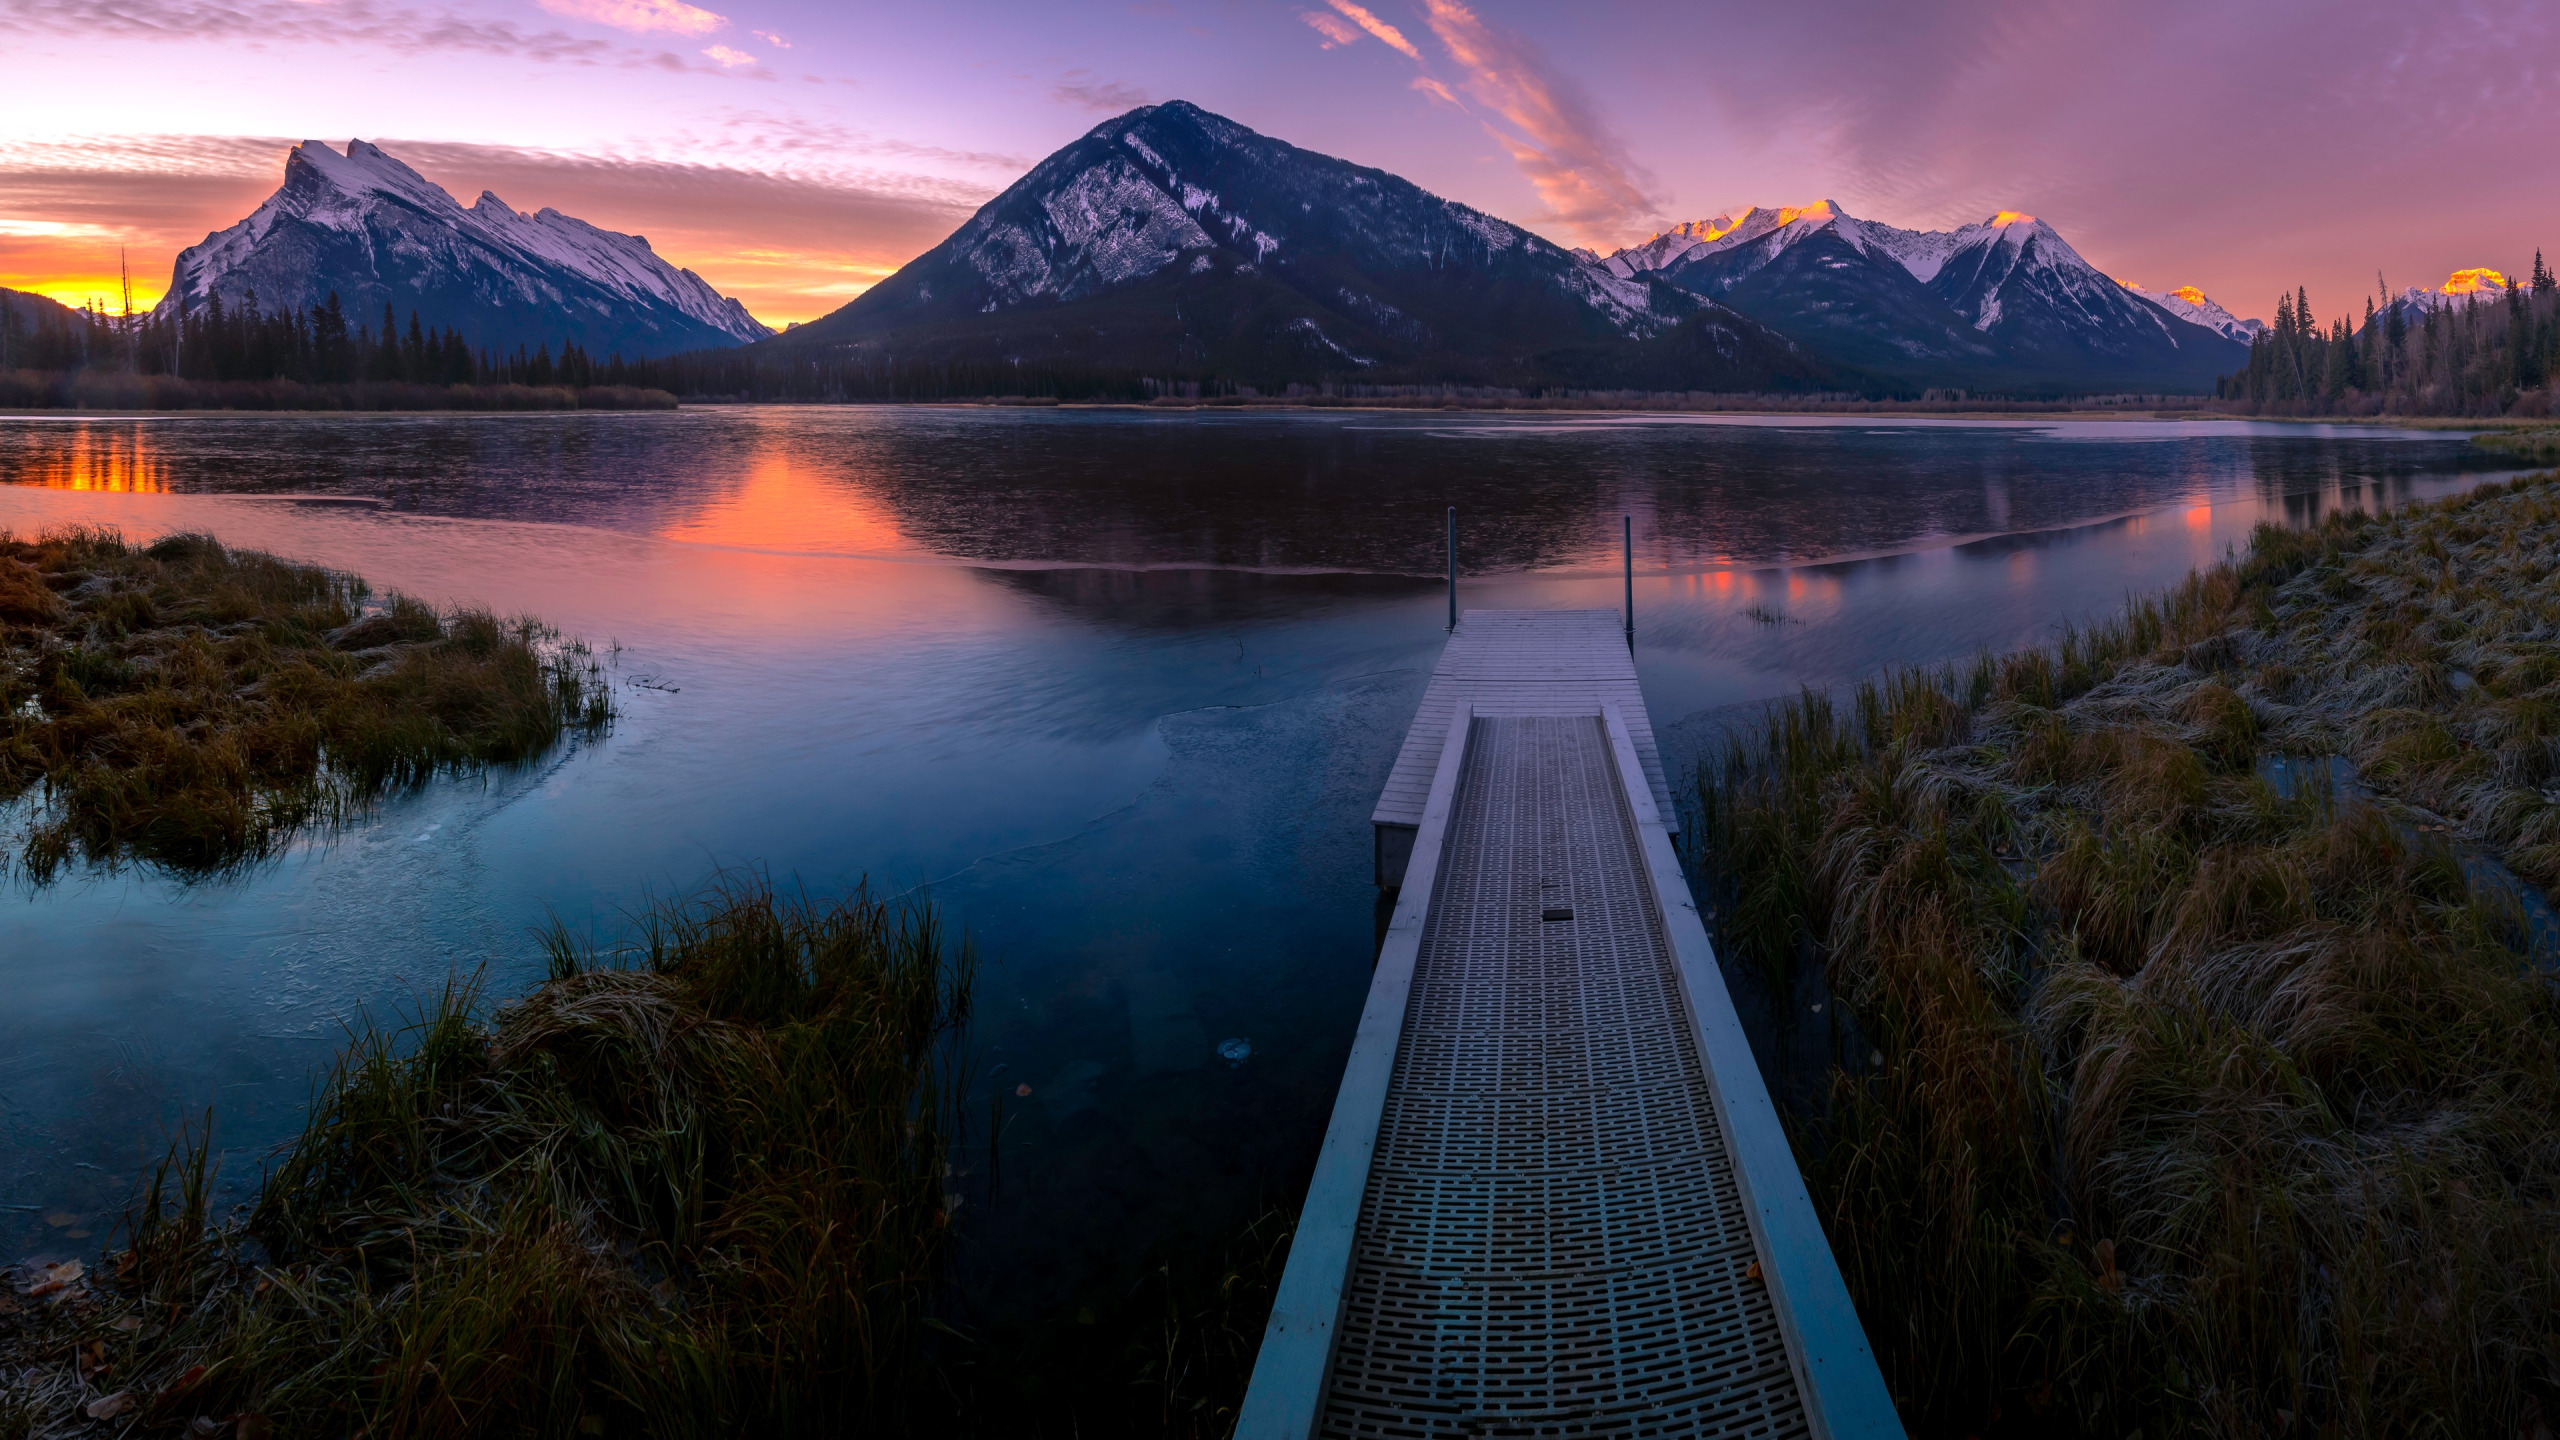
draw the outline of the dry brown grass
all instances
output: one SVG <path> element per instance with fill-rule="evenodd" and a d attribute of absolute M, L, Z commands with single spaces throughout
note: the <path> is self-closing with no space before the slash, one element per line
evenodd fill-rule
<path fill-rule="evenodd" d="M 120 1393 L 134 1404 L 119 1426 L 144 1433 L 260 1437 L 708 1436 L 891 1433 L 941 1403 L 925 1361 L 926 1309 L 950 1227 L 945 1185 L 958 1054 L 975 962 L 928 908 L 853 897 L 824 903 L 748 881 L 649 913 L 632 943 L 602 954 L 553 936 L 553 980 L 490 1016 L 468 986 L 450 986 L 405 1026 L 361 1029 L 318 1092 L 304 1133 L 275 1160 L 252 1214 L 226 1225 L 207 1215 L 209 1132 L 196 1128 L 162 1168 L 102 1269 L 77 1291 L 11 1304 L 43 1307 L 46 1326 L 0 1318 L 1 1419 L 46 1436 L 90 1434 L 83 1407 Z"/>
<path fill-rule="evenodd" d="M 534 758 L 569 734 L 597 734 L 611 721 L 610 695 L 592 655 L 534 621 L 466 610 L 444 613 L 396 593 L 377 606 L 361 580 L 182 534 L 134 548 L 109 531 L 71 530 L 28 541 L 0 534 L 0 803 L 20 803 L 10 859 L 40 882 L 78 860 L 105 866 L 134 860 L 189 874 L 214 871 L 262 856 L 303 827 L 360 813 L 382 794 L 449 772 Z"/>
<path fill-rule="evenodd" d="M 1918 1434 L 2518 1435 L 2560 1410 L 2560 1069 L 2560 993 L 2490 855 L 2549 888 L 2560 875 L 2560 693 L 2560 478 L 2541 476 L 2373 520 L 2341 516 L 2308 533 L 2262 529 L 2249 553 L 2050 650 L 1869 684 L 1846 719 L 1813 695 L 1773 713 L 1764 735 L 1702 781 L 1704 868 L 1726 946 L 1785 978 L 1813 963 L 1852 1010 L 1821 1110 L 1795 1117 L 1801 1160 L 1905 1416 Z M 2321 768 L 2332 754 L 2352 758 L 2364 780 L 2341 791 Z"/>

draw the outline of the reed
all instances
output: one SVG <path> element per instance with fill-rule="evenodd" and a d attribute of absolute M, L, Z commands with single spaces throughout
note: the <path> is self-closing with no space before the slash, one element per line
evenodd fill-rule
<path fill-rule="evenodd" d="M 1701 875 L 1730 958 L 1763 967 L 1784 995 L 1807 964 L 1849 1008 L 1819 1102 L 1789 1117 L 1802 1165 L 1887 1376 L 1916 1434 L 2522 1435 L 2552 1420 L 2560 1370 L 2560 994 L 2497 858 L 2541 888 L 2560 882 L 2560 502 L 2560 477 L 2544 474 L 2380 517 L 2336 516 L 2306 532 L 2262 527 L 2247 553 L 2043 650 L 1879 677 L 1845 699 L 1804 695 L 1699 777 Z"/>
<path fill-rule="evenodd" d="M 375 599 L 360 579 L 181 534 L 138 548 L 106 530 L 82 529 L 22 541 L 0 531 L 0 803 L 21 802 L 9 859 L 40 883 L 74 863 L 141 862 L 192 875 L 260 859 L 303 828 L 359 815 L 383 795 L 443 774 L 534 759 L 568 736 L 601 734 L 614 714 L 596 657 L 538 622 L 465 609 L 442 612 L 401 594 Z"/>
<path fill-rule="evenodd" d="M 922 1366 L 929 1300 L 949 1230 L 944 1174 L 974 960 L 928 906 L 854 896 L 828 903 L 736 878 L 710 895 L 649 910 L 631 943 L 601 952 L 552 933 L 553 978 L 519 1001 L 484 1015 L 475 985 L 451 983 L 401 1027 L 359 1026 L 243 1222 L 214 1227 L 205 1215 L 210 1127 L 189 1130 L 136 1209 L 112 1263 L 131 1331 L 93 1321 L 103 1366 L 79 1397 L 53 1386 L 47 1434 L 77 1429 L 68 1401 L 116 1390 L 146 1423 L 175 1430 L 198 1415 L 238 1436 L 823 1435 L 904 1429 L 919 1404 L 940 1404 Z"/>

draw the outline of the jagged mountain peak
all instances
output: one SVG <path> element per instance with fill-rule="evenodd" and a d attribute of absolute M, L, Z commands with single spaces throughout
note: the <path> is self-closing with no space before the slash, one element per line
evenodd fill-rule
<path fill-rule="evenodd" d="M 2245 343 L 2267 326 L 2263 320 L 2240 318 L 2214 301 L 2197 286 L 2184 286 L 2162 292 L 2152 292 L 2128 281 L 2118 281 L 2126 291 L 2189 323 L 2199 325 L 2225 337 Z"/>
<path fill-rule="evenodd" d="M 281 186 L 250 217 L 180 253 L 162 313 L 190 311 L 218 292 L 234 304 L 254 289 L 263 306 L 309 307 L 336 293 L 347 312 L 370 319 L 386 305 L 436 326 L 459 328 L 473 344 L 496 348 L 575 342 L 592 351 L 644 355 L 751 341 L 773 333 L 693 273 L 660 259 L 643 237 L 608 231 L 548 208 L 526 215 L 485 189 L 470 208 L 379 146 L 357 139 L 343 153 L 312 140 L 288 151 Z"/>
<path fill-rule="evenodd" d="M 2139 384 L 2168 383 L 2200 389 L 2237 360 L 2226 348 L 2229 335 L 2168 307 L 2133 297 L 2086 260 L 2051 224 L 2023 210 L 2003 209 L 1976 223 L 1942 231 L 1906 229 L 1857 217 L 1829 199 L 1798 207 L 1756 207 L 1685 225 L 1604 259 L 1601 266 L 1623 279 L 1654 278 L 1730 304 L 1829 353 L 1885 373 L 2015 384 L 2103 374 Z"/>

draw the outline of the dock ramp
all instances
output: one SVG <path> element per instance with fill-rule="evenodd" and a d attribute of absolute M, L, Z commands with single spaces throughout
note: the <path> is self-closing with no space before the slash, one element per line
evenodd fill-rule
<path fill-rule="evenodd" d="M 1412 816 L 1400 893 L 1236 1434 L 1254 1440 L 1379 1436 L 1901 1436 L 1900 1426 L 1722 982 L 1671 843 L 1666 788 L 1615 614 L 1472 610 L 1460 620 L 1398 762 L 1429 765 L 1408 807 L 1392 785 L 1379 817 Z"/>

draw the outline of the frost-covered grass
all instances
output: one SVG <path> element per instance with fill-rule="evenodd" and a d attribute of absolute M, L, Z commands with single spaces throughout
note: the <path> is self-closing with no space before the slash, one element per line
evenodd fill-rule
<path fill-rule="evenodd" d="M 446 614 L 402 595 L 370 608 L 362 580 L 181 534 L 138 548 L 105 530 L 72 530 L 23 541 L 0 532 L 0 805 L 14 800 L 8 856 L 39 881 L 72 863 L 146 862 L 184 873 L 204 873 L 261 856 L 305 826 L 357 814 L 384 793 L 451 771 L 530 760 L 571 734 L 597 734 L 611 721 L 610 693 L 591 654 L 536 622 L 467 609 Z"/>
<path fill-rule="evenodd" d="M 2546 890 L 2560 883 L 2560 483 L 2548 473 L 2375 519 L 2341 515 L 2306 533 L 2263 527 L 2248 553 L 2051 649 L 1875 680 L 1842 708 L 1814 695 L 1774 710 L 1762 734 L 1701 780 L 1703 872 L 1731 958 L 1765 968 L 1783 995 L 1810 964 L 1847 1007 L 1821 1101 L 1793 1120 L 1799 1155 L 1872 1340 L 1915 1433 L 2319 1435 L 2535 1434 L 2560 1379 L 2560 993 L 2536 963 L 2512 894 L 2467 876 L 2460 845 L 2490 851 Z M 2352 760 L 2359 783 L 2273 782 L 2276 757 L 2316 760 L 2286 773 L 2324 778 L 2331 755 Z"/>

